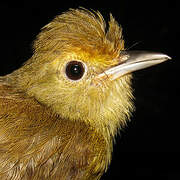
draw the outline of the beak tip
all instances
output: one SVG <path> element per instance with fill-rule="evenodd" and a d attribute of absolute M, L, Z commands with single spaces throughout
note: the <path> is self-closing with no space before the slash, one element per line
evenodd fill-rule
<path fill-rule="evenodd" d="M 167 59 L 168 60 L 172 60 L 172 58 L 170 56 L 166 55 Z"/>
<path fill-rule="evenodd" d="M 158 56 L 155 57 L 156 60 L 156 58 L 160 60 L 161 59 L 165 61 L 167 60 L 171 60 L 172 58 L 169 56 L 165 54 L 160 53 L 156 55 Z"/>

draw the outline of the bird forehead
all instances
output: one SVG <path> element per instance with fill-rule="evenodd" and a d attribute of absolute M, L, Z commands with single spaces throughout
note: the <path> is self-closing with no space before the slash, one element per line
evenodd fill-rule
<path fill-rule="evenodd" d="M 114 55 L 116 54 L 107 51 L 106 53 L 105 50 L 100 48 L 96 49 L 92 49 L 88 48 L 84 49 L 72 48 L 71 51 L 69 51 L 68 50 L 68 54 L 64 57 L 67 58 L 69 60 L 78 60 L 82 61 L 87 64 L 100 67 L 104 67 L 116 65 L 118 62 L 117 60 L 119 56 L 119 54 Z"/>

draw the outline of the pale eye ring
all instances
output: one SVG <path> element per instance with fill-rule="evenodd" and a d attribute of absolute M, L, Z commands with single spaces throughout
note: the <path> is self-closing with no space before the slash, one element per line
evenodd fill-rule
<path fill-rule="evenodd" d="M 79 61 L 74 60 L 72 61 L 71 61 L 66 64 L 65 73 L 68 79 L 69 78 L 71 80 L 72 80 L 76 81 L 81 79 L 83 76 L 85 72 L 85 67 L 83 63 Z"/>

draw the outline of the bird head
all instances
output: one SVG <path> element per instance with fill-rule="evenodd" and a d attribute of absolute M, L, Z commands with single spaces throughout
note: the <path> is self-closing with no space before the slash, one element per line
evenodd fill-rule
<path fill-rule="evenodd" d="M 82 121 L 98 129 L 107 131 L 112 135 L 116 134 L 117 129 L 125 125 L 133 109 L 133 105 L 132 100 L 133 98 L 131 86 L 131 72 L 162 62 L 170 58 L 165 55 L 157 53 L 137 52 L 131 52 L 125 51 L 124 42 L 122 35 L 122 29 L 111 15 L 106 31 L 106 24 L 102 16 L 99 12 L 89 11 L 85 9 L 70 9 L 70 10 L 58 16 L 51 22 L 44 27 L 34 42 L 34 54 L 22 67 L 14 72 L 13 75 L 16 79 L 17 86 L 24 91 L 28 96 L 33 97 L 39 102 L 45 106 L 50 107 L 53 111 L 61 117 L 73 121 Z"/>

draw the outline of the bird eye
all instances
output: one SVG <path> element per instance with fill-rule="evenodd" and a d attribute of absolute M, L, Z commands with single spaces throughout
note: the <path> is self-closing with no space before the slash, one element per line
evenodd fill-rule
<path fill-rule="evenodd" d="M 70 62 L 66 65 L 66 67 L 65 72 L 67 77 L 72 80 L 77 80 L 81 79 L 84 74 L 85 70 L 85 68 L 83 64 L 84 63 L 82 63 L 78 61 L 72 61 Z"/>

